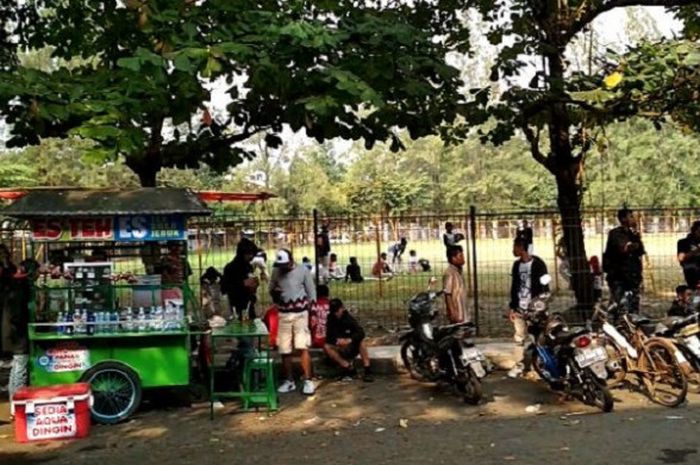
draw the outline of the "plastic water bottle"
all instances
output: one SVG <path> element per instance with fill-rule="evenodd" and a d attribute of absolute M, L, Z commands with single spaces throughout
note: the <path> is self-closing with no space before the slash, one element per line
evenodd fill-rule
<path fill-rule="evenodd" d="M 146 317 L 145 312 L 143 307 L 140 307 L 139 310 L 137 318 L 137 325 L 136 332 L 145 332 L 146 330 Z"/>
<path fill-rule="evenodd" d="M 114 311 L 110 312 L 109 313 L 109 331 L 110 333 L 114 333 L 118 332 L 119 316 L 118 312 Z"/>
<path fill-rule="evenodd" d="M 81 313 L 79 309 L 76 309 L 73 314 L 72 318 L 73 328 L 73 333 L 76 334 L 81 334 L 81 326 L 80 322 L 81 318 Z"/>
<path fill-rule="evenodd" d="M 88 335 L 93 335 L 95 334 L 96 324 L 96 317 L 95 312 L 89 312 L 87 316 L 87 324 L 86 331 Z"/>
<path fill-rule="evenodd" d="M 184 306 L 178 305 L 176 309 L 177 321 L 176 329 L 179 331 L 183 329 L 184 321 L 185 317 L 184 310 Z"/>
<path fill-rule="evenodd" d="M 132 332 L 133 330 L 133 314 L 131 308 L 128 308 L 128 310 L 126 313 L 122 327 L 123 332 Z"/>
<path fill-rule="evenodd" d="M 164 318 L 162 306 L 157 306 L 154 313 L 153 318 L 153 326 L 152 330 L 160 333 L 163 329 L 164 323 L 163 318 Z"/>
<path fill-rule="evenodd" d="M 73 322 L 72 318 L 69 313 L 66 313 L 63 318 L 63 319 L 65 323 L 63 332 L 67 335 L 72 335 L 74 332 L 74 328 L 71 323 Z"/>
<path fill-rule="evenodd" d="M 87 309 L 83 309 L 81 317 L 81 333 L 83 334 L 87 334 L 88 313 Z"/>
<path fill-rule="evenodd" d="M 56 325 L 56 334 L 61 335 L 65 333 L 65 325 L 63 324 L 65 321 L 63 312 L 59 312 L 57 316 Z"/>

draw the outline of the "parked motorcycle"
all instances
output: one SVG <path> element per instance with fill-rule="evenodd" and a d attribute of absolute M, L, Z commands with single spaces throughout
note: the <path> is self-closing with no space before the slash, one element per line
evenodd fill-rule
<path fill-rule="evenodd" d="M 565 392 L 580 399 L 585 403 L 599 408 L 605 412 L 613 411 L 614 400 L 606 385 L 607 372 L 606 368 L 607 354 L 605 347 L 597 344 L 587 328 L 569 328 L 561 317 L 549 314 L 547 302 L 550 294 L 544 294 L 531 301 L 527 309 L 520 309 L 528 326 L 528 331 L 531 336 L 531 342 L 525 350 L 526 357 L 530 357 L 533 367 L 540 377 L 547 382 L 552 389 Z M 547 285 L 552 278 L 548 275 L 541 277 L 542 285 Z"/>
<path fill-rule="evenodd" d="M 685 317 L 669 317 L 655 328 L 656 335 L 660 337 L 670 339 L 682 354 L 687 362 L 681 364 L 688 383 L 688 391 L 695 393 L 700 393 L 700 321 L 698 313 L 693 314 Z"/>
<path fill-rule="evenodd" d="M 412 330 L 401 336 L 401 355 L 404 366 L 413 378 L 420 381 L 445 382 L 455 387 L 466 403 L 477 405 L 483 397 L 482 379 L 486 376 L 488 365 L 486 358 L 470 339 L 474 334 L 475 325 L 471 323 L 463 323 L 440 326 L 432 324 L 438 312 L 435 306 L 435 300 L 444 293 L 440 292 L 422 292 L 411 298 L 408 304 L 408 319 Z"/>
<path fill-rule="evenodd" d="M 649 398 L 663 406 L 675 407 L 681 404 L 686 398 L 688 387 L 685 373 L 689 371 L 687 360 L 681 351 L 675 346 L 671 340 L 654 336 L 664 328 L 646 317 L 629 312 L 628 302 L 633 296 L 631 292 L 626 292 L 619 302 L 612 302 L 605 311 L 601 304 L 596 308 L 592 320 L 592 327 L 602 335 L 599 340 L 604 342 L 610 361 L 607 365 L 611 379 L 610 386 L 620 385 L 626 379 L 628 374 L 633 374 L 640 385 L 644 387 Z"/>

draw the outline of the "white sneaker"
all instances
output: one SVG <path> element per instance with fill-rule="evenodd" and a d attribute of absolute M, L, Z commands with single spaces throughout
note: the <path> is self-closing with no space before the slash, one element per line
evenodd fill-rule
<path fill-rule="evenodd" d="M 521 376 L 523 372 L 523 368 L 519 365 L 515 364 L 517 365 L 514 366 L 508 371 L 507 376 L 510 378 L 517 378 Z"/>
<path fill-rule="evenodd" d="M 285 380 L 280 386 L 278 389 L 279 394 L 280 393 L 286 393 L 293 392 L 296 388 L 294 381 L 290 380 Z"/>
<path fill-rule="evenodd" d="M 304 381 L 302 391 L 304 395 L 312 395 L 315 393 L 316 387 L 313 381 L 307 379 L 307 380 Z"/>
<path fill-rule="evenodd" d="M 219 401 L 214 401 L 216 402 L 213 402 L 212 406 L 214 410 L 219 410 L 224 408 L 224 404 L 223 403 Z"/>

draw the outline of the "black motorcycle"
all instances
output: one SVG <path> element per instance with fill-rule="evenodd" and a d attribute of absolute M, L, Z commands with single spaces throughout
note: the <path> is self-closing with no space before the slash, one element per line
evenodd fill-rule
<path fill-rule="evenodd" d="M 531 302 L 527 309 L 520 309 L 528 327 L 528 332 L 531 338 L 525 349 L 526 358 L 529 358 L 535 370 L 541 378 L 547 382 L 552 389 L 565 392 L 580 399 L 586 404 L 598 407 L 605 412 L 611 412 L 614 406 L 613 398 L 606 386 L 607 371 L 606 364 L 608 358 L 606 348 L 599 344 L 587 328 L 569 328 L 559 315 L 549 313 L 547 302 L 549 295 L 543 294 Z M 549 275 L 542 278 L 543 284 L 549 284 Z"/>
<path fill-rule="evenodd" d="M 437 297 L 443 294 L 442 292 L 423 292 L 414 296 L 408 303 L 408 316 L 411 330 L 401 337 L 401 355 L 404 366 L 413 378 L 420 381 L 437 382 L 445 382 L 455 387 L 466 403 L 477 405 L 483 396 L 483 390 L 481 380 L 486 374 L 488 366 L 486 358 L 469 338 L 473 336 L 475 327 L 474 323 L 463 323 L 440 326 L 432 324 L 438 312 L 434 305 Z"/>

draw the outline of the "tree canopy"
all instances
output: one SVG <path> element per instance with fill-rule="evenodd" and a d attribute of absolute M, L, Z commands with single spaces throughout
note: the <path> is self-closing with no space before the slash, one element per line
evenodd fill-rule
<path fill-rule="evenodd" d="M 210 0 L 203 2 L 184 0 L 71 1 L 33 0 L 13 15 L 20 24 L 31 20 L 34 27 L 16 36 L 20 47 L 50 48 L 53 58 L 81 62 L 47 71 L 17 66 L 0 76 L 0 112 L 12 127 L 11 147 L 37 143 L 43 137 L 81 136 L 98 142 L 91 152 L 95 159 L 115 159 L 122 155 L 144 185 L 155 185 L 157 172 L 163 167 L 197 167 L 201 162 L 221 171 L 254 155 L 244 143 L 256 134 L 264 134 L 268 146 L 279 147 L 284 125 L 320 141 L 337 137 L 364 141 L 368 149 L 378 141 L 389 141 L 395 151 L 403 145 L 394 129 L 403 129 L 413 138 L 434 134 L 446 123 L 454 122 L 461 101 L 459 71 L 444 62 L 447 52 L 468 50 L 468 34 L 462 30 L 459 13 L 464 1 L 414 1 L 410 5 L 397 2 L 274 0 Z M 223 87 L 228 104 L 217 113 L 212 104 L 212 90 Z"/>

